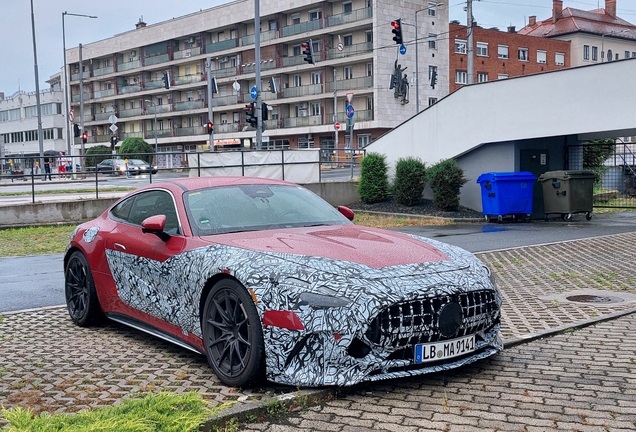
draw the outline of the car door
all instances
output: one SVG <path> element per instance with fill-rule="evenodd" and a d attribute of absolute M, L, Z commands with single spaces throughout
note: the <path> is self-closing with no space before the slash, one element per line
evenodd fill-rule
<path fill-rule="evenodd" d="M 184 250 L 186 241 L 181 228 L 174 197 L 166 190 L 159 189 L 140 192 L 121 202 L 111 210 L 110 215 L 117 223 L 108 235 L 105 242 L 108 265 L 116 286 L 119 302 L 108 302 L 112 304 L 123 303 L 133 308 L 170 322 L 172 314 L 171 308 L 176 302 L 170 273 L 163 267 L 163 263 Z M 161 239 L 158 235 L 142 232 L 142 222 L 149 217 L 161 214 L 166 215 L 165 231 L 171 235 L 168 240 Z M 120 312 L 131 312 L 126 309 Z"/>

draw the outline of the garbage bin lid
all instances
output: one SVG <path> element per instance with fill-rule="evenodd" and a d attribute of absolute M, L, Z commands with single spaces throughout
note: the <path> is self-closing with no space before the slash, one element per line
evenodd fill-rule
<path fill-rule="evenodd" d="M 499 181 L 534 181 L 538 178 L 531 173 L 527 171 L 521 172 L 489 172 L 481 174 L 478 178 L 476 182 L 480 183 L 488 181 L 492 182 Z"/>
<path fill-rule="evenodd" d="M 595 178 L 594 173 L 590 171 L 584 170 L 557 170 L 553 171 L 548 171 L 540 175 L 538 181 L 545 181 L 549 179 L 565 180 L 572 179 L 591 179 Z"/>

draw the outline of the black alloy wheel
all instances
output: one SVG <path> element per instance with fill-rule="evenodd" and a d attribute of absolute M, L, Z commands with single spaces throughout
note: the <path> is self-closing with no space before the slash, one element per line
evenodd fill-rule
<path fill-rule="evenodd" d="M 231 279 L 225 279 L 217 283 L 210 292 L 207 298 L 202 319 L 202 329 L 206 356 L 210 365 L 218 377 L 224 384 L 235 387 L 240 387 L 252 384 L 260 377 L 263 364 L 264 348 L 262 329 L 258 313 L 251 297 L 243 286 Z"/>
<path fill-rule="evenodd" d="M 68 261 L 65 272 L 65 294 L 68 311 L 73 322 L 79 326 L 86 327 L 99 321 L 103 316 L 98 300 L 92 275 L 88 262 L 82 252 L 76 250 L 71 256 Z"/>

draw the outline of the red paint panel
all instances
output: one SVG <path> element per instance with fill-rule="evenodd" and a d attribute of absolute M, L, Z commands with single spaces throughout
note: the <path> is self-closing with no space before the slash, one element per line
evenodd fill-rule
<path fill-rule="evenodd" d="M 276 327 L 299 331 L 304 330 L 304 326 L 297 315 L 292 311 L 287 311 L 269 310 L 264 313 L 263 318 L 263 325 Z"/>

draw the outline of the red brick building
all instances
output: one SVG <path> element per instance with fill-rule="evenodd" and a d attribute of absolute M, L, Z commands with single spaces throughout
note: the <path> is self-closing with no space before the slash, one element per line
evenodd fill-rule
<path fill-rule="evenodd" d="M 507 33 L 496 29 L 486 29 L 479 27 L 474 27 L 473 39 L 474 43 L 474 82 L 476 83 L 561 69 L 570 67 L 570 42 L 518 34 L 513 27 L 509 27 Z M 468 82 L 467 75 L 467 52 L 467 27 L 452 21 L 449 26 L 449 91 L 452 92 Z"/>

